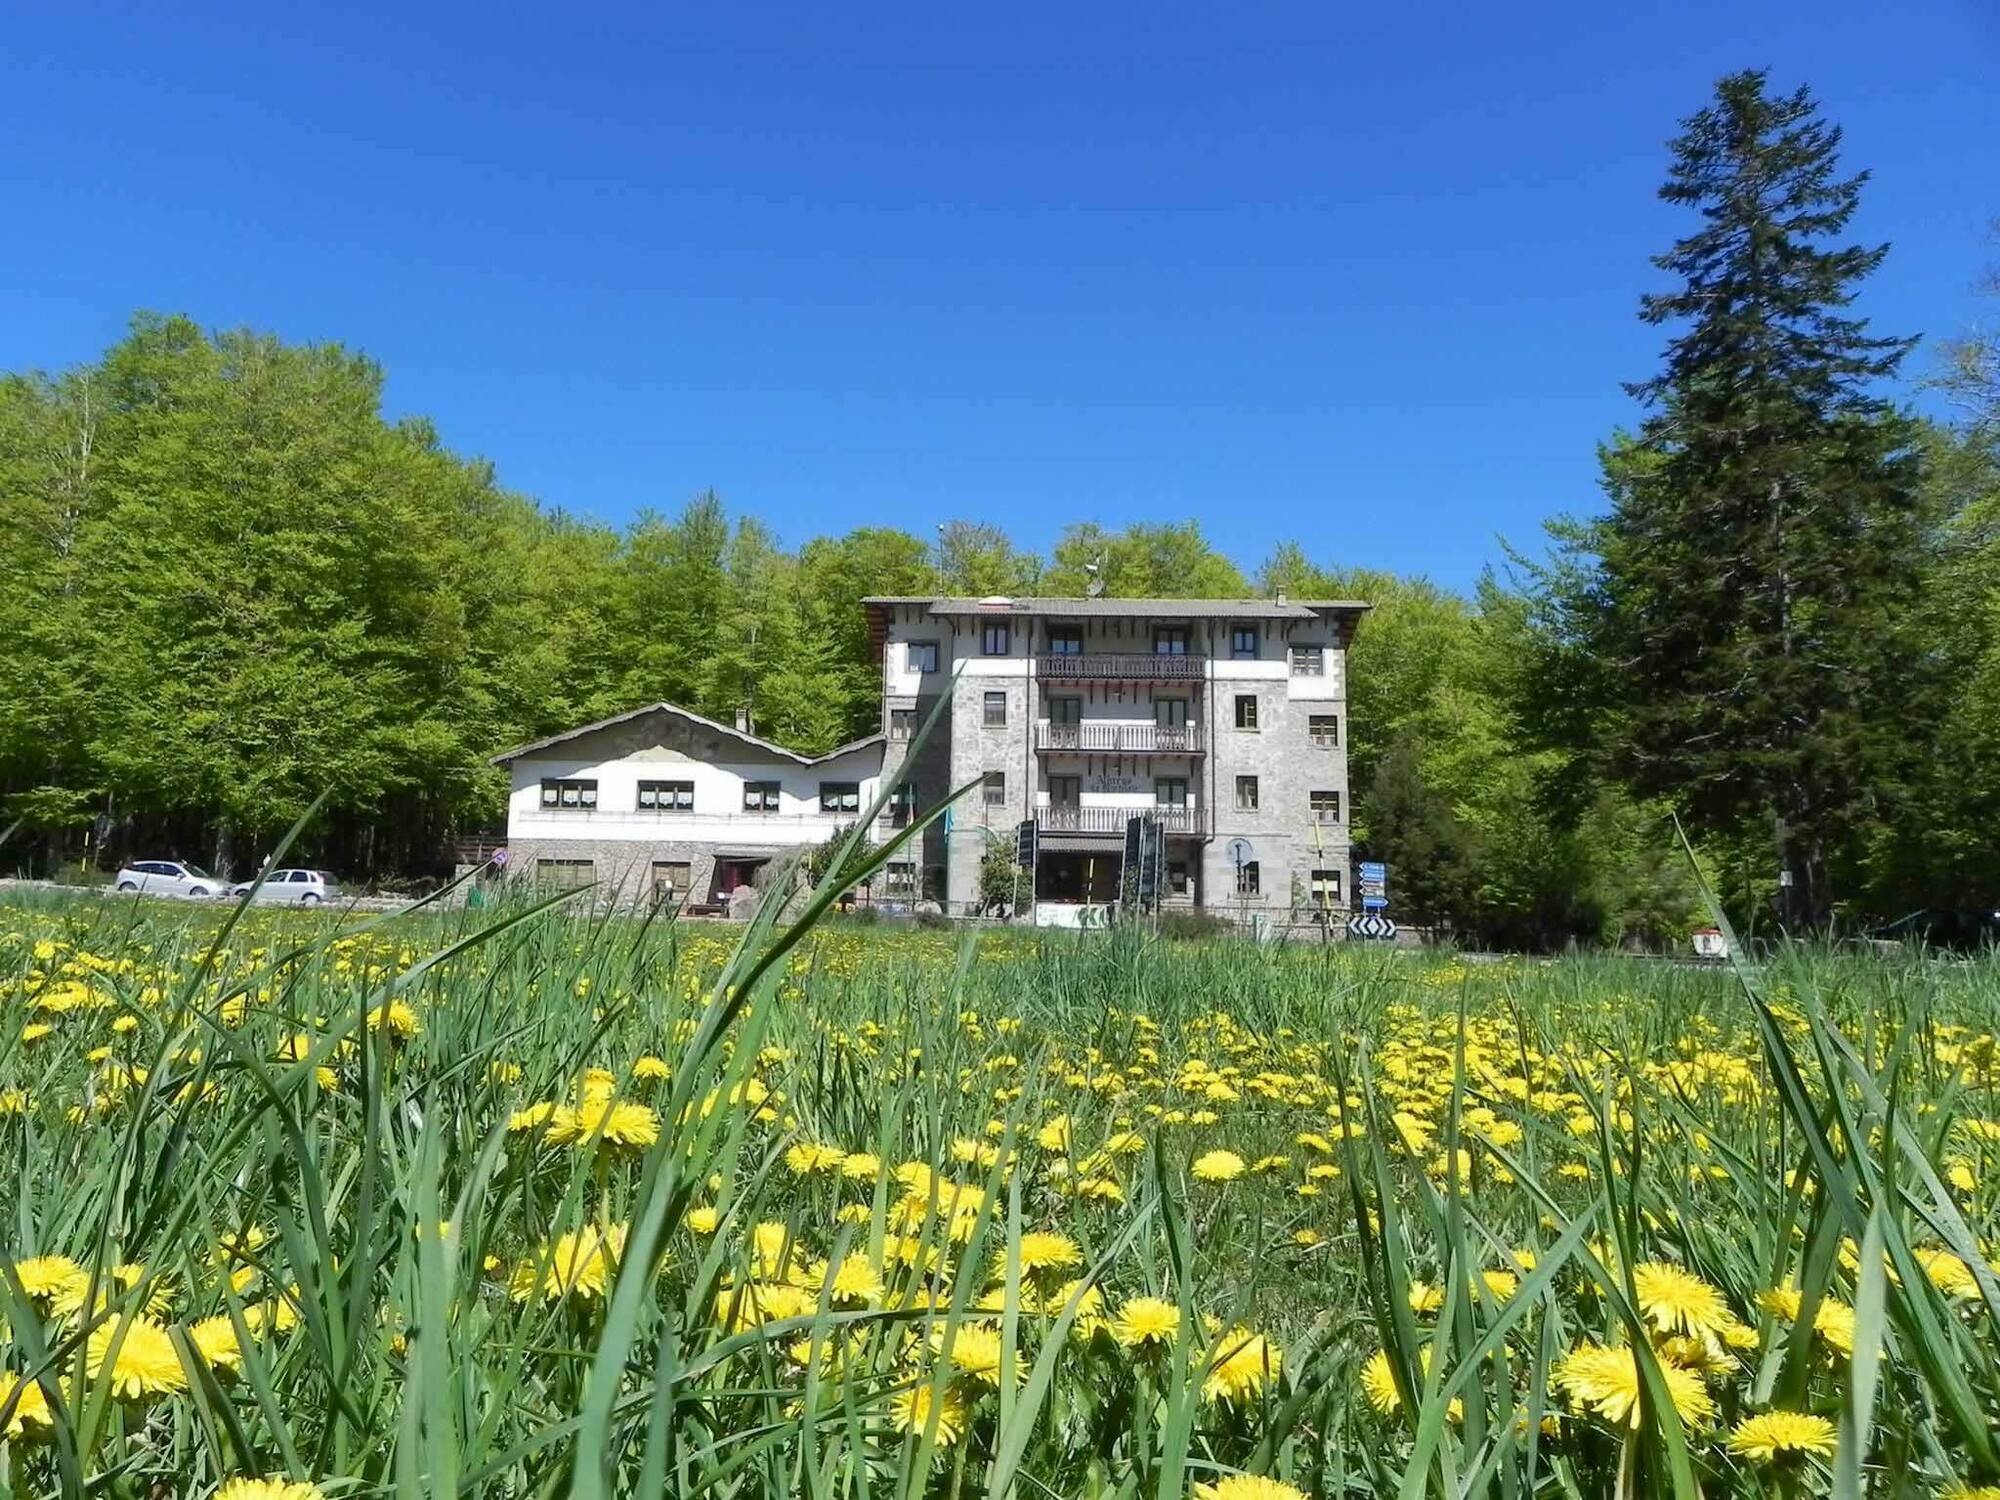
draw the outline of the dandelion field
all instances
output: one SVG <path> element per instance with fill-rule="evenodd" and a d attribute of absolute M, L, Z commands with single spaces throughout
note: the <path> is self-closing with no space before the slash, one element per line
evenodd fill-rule
<path fill-rule="evenodd" d="M 1992 1158 L 2000 1151 L 2000 965 L 1795 951 L 1743 975 L 1598 957 L 1474 964 L 1438 956 L 996 931 L 973 935 L 833 926 L 685 928 L 522 907 L 361 920 L 94 901 L 0 908 L 0 1494 L 149 1496 L 1184 1496 L 1238 1500 L 1309 1496 L 2000 1495 L 2000 1312 Z"/>

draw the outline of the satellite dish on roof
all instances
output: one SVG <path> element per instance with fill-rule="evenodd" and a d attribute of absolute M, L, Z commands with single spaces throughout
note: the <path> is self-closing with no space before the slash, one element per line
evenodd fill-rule
<path fill-rule="evenodd" d="M 1086 593 L 1089 598 L 1099 598 L 1104 592 L 1105 584 L 1101 574 L 1104 559 L 1101 554 L 1098 560 L 1084 564 L 1084 570 L 1088 578 Z"/>
<path fill-rule="evenodd" d="M 1255 862 L 1256 858 L 1254 847 L 1247 838 L 1238 837 L 1230 840 L 1225 847 L 1225 853 L 1232 863 L 1239 867 Z"/>

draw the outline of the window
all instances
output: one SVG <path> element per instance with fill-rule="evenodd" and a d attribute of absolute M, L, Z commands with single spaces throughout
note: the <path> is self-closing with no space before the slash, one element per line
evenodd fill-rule
<path fill-rule="evenodd" d="M 1235 659 L 1256 659 L 1260 652 L 1260 632 L 1256 625 L 1239 624 L 1233 627 L 1231 633 L 1231 656 Z"/>
<path fill-rule="evenodd" d="M 1051 699 L 1049 703 L 1049 717 L 1052 725 L 1075 727 L 1080 725 L 1083 699 L 1076 697 L 1060 697 Z"/>
<path fill-rule="evenodd" d="M 1335 869 L 1313 869 L 1310 876 L 1310 892 L 1313 905 L 1322 910 L 1337 908 L 1342 903 L 1340 870 Z"/>
<path fill-rule="evenodd" d="M 691 891 L 691 864 L 685 861 L 654 861 L 651 867 L 653 899 L 656 905 L 666 906 L 686 897 Z"/>
<path fill-rule="evenodd" d="M 913 790 L 907 784 L 896 788 L 888 801 L 887 816 L 889 825 L 893 830 L 909 826 L 913 819 L 915 802 Z"/>
<path fill-rule="evenodd" d="M 924 642 L 908 642 L 906 647 L 908 671 L 927 674 L 937 672 L 939 664 L 939 646 L 936 641 Z"/>
<path fill-rule="evenodd" d="M 1051 807 L 1074 808 L 1080 805 L 1081 777 L 1076 775 L 1053 775 L 1048 778 L 1049 798 Z"/>
<path fill-rule="evenodd" d="M 889 739 L 897 741 L 907 741 L 913 737 L 915 726 L 915 708 L 891 708 L 889 712 L 888 727 Z"/>
<path fill-rule="evenodd" d="M 985 773 L 982 785 L 983 804 L 989 807 L 1005 806 L 1006 798 L 1006 782 L 1005 773 L 1001 771 L 990 771 Z"/>
<path fill-rule="evenodd" d="M 1313 745 L 1323 748 L 1337 748 L 1340 742 L 1339 731 L 1339 716 L 1331 714 L 1315 714 L 1309 716 L 1308 731 L 1310 741 Z"/>
<path fill-rule="evenodd" d="M 1007 695 L 1005 691 L 988 691 L 983 694 L 983 723 L 985 727 L 1004 727 L 1007 723 Z"/>
<path fill-rule="evenodd" d="M 821 812 L 852 815 L 858 814 L 860 793 L 858 782 L 821 782 L 819 788 Z"/>
<path fill-rule="evenodd" d="M 1290 647 L 1290 671 L 1292 676 L 1325 676 L 1324 647 L 1319 645 L 1295 644 Z"/>
<path fill-rule="evenodd" d="M 594 861 L 586 859 L 537 858 L 535 872 L 537 881 L 542 884 L 565 888 L 572 888 L 588 884 L 594 879 Z"/>
<path fill-rule="evenodd" d="M 773 781 L 745 781 L 744 786 L 743 808 L 747 812 L 778 812 L 780 807 L 780 783 Z"/>
<path fill-rule="evenodd" d="M 1256 811 L 1259 806 L 1259 792 L 1258 777 L 1239 775 L 1236 779 L 1236 808 L 1240 811 Z"/>
<path fill-rule="evenodd" d="M 885 866 L 884 877 L 885 895 L 908 898 L 916 895 L 916 867 L 913 861 L 891 861 Z"/>
<path fill-rule="evenodd" d="M 690 781 L 642 781 L 638 783 L 638 807 L 642 810 L 657 810 L 692 811 L 694 806 L 694 783 Z"/>
<path fill-rule="evenodd" d="M 1051 627 L 1048 637 L 1048 650 L 1051 655 L 1080 655 L 1083 651 L 1083 634 L 1081 628 L 1076 626 Z"/>
<path fill-rule="evenodd" d="M 1336 790 L 1312 790 L 1309 795 L 1311 821 L 1315 823 L 1337 823 L 1340 819 L 1340 793 Z"/>
<path fill-rule="evenodd" d="M 1188 779 L 1181 777 L 1161 777 L 1155 779 L 1155 804 L 1161 807 L 1185 807 L 1187 802 Z"/>
<path fill-rule="evenodd" d="M 1188 632 L 1185 626 L 1156 627 L 1154 645 L 1155 653 L 1161 655 L 1186 655 L 1188 650 Z"/>
<path fill-rule="evenodd" d="M 1156 726 L 1164 729 L 1181 730 L 1187 727 L 1189 704 L 1187 698 L 1175 698 L 1157 699 L 1154 704 Z"/>
<path fill-rule="evenodd" d="M 1236 895 L 1243 897 L 1260 895 L 1260 872 L 1258 862 L 1250 861 L 1236 867 Z"/>
<path fill-rule="evenodd" d="M 565 780 L 544 778 L 541 783 L 541 806 L 545 809 L 580 810 L 594 810 L 597 803 L 598 785 L 596 780 Z"/>
<path fill-rule="evenodd" d="M 1011 652 L 1011 629 L 1009 623 L 1002 621 L 990 621 L 982 626 L 982 653 L 989 656 L 1005 656 Z"/>
<path fill-rule="evenodd" d="M 1235 696 L 1235 726 L 1238 730 L 1255 731 L 1259 728 L 1258 713 L 1258 698 L 1253 694 L 1240 694 Z"/>
<path fill-rule="evenodd" d="M 1178 896 L 1187 896 L 1190 890 L 1190 875 L 1188 862 L 1182 860 L 1168 861 L 1167 870 L 1167 880 L 1169 893 Z"/>

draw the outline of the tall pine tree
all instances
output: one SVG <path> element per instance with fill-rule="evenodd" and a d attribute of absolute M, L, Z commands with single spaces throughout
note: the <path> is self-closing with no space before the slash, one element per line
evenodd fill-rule
<path fill-rule="evenodd" d="M 1867 174 L 1839 175 L 1840 130 L 1825 121 L 1807 89 L 1774 97 L 1761 71 L 1722 78 L 1712 103 L 1685 123 L 1661 197 L 1700 216 L 1700 226 L 1654 262 L 1678 284 L 1641 302 L 1644 321 L 1673 328 L 1661 373 L 1631 390 L 1653 409 L 1636 438 L 1613 446 L 1605 462 L 1612 512 L 1587 538 L 1598 561 L 1581 601 L 1587 636 L 1615 696 L 1603 731 L 1614 766 L 1644 793 L 1672 793 L 1700 828 L 1723 833 L 1766 819 L 1775 839 L 1782 917 L 1790 927 L 1819 927 L 1832 914 L 1831 861 L 1868 812 L 1871 783 L 1895 734 L 1899 623 L 1920 579 L 1922 524 L 1911 425 L 1875 393 L 1914 341 L 1876 336 L 1846 308 L 1887 249 L 1842 243 Z"/>

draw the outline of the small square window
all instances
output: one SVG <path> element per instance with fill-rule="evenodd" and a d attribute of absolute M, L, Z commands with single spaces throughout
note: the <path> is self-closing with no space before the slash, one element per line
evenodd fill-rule
<path fill-rule="evenodd" d="M 1259 785 L 1257 776 L 1239 775 L 1236 779 L 1236 808 L 1240 811 L 1256 811 L 1259 806 Z"/>
<path fill-rule="evenodd" d="M 908 669 L 913 672 L 927 674 L 938 672 L 939 663 L 939 644 L 934 641 L 922 642 L 909 642 L 906 646 Z"/>
<path fill-rule="evenodd" d="M 1311 871 L 1310 888 L 1313 905 L 1322 910 L 1337 908 L 1342 903 L 1341 874 L 1338 869 L 1315 869 Z"/>
<path fill-rule="evenodd" d="M 884 868 L 884 890 L 887 895 L 907 898 L 916 895 L 916 867 L 913 861 L 891 861 Z"/>
<path fill-rule="evenodd" d="M 1234 660 L 1255 659 L 1260 655 L 1260 632 L 1256 625 L 1236 625 L 1231 630 L 1231 655 Z"/>
<path fill-rule="evenodd" d="M 1004 806 L 1006 801 L 1006 780 L 1005 773 L 1001 771 L 990 771 L 984 774 L 982 786 L 983 804 L 989 807 Z"/>
<path fill-rule="evenodd" d="M 1186 807 L 1188 799 L 1188 785 L 1186 777 L 1161 777 L 1155 779 L 1155 804 L 1161 807 Z"/>
<path fill-rule="evenodd" d="M 823 813 L 853 815 L 859 812 L 859 784 L 854 782 L 821 782 L 820 787 L 820 805 Z"/>
<path fill-rule="evenodd" d="M 1240 694 L 1235 696 L 1235 726 L 1238 730 L 1253 731 L 1259 729 L 1259 700 L 1255 694 Z"/>
<path fill-rule="evenodd" d="M 685 898 L 691 891 L 691 864 L 685 861 L 653 861 L 651 869 L 655 905 L 670 906 L 675 900 Z"/>
<path fill-rule="evenodd" d="M 1236 880 L 1235 889 L 1238 896 L 1255 896 L 1260 894 L 1260 871 L 1258 862 L 1250 861 L 1236 867 Z"/>
<path fill-rule="evenodd" d="M 1006 691 L 988 691 L 983 694 L 983 723 L 985 727 L 1006 727 L 1008 716 L 1007 709 L 1008 703 Z"/>
<path fill-rule="evenodd" d="M 915 725 L 915 708 L 890 708 L 888 734 L 891 740 L 906 741 L 913 737 Z"/>
<path fill-rule="evenodd" d="M 743 808 L 747 812 L 778 812 L 780 807 L 780 783 L 773 781 L 745 781 L 744 786 Z"/>
<path fill-rule="evenodd" d="M 1314 644 L 1293 644 L 1290 649 L 1290 671 L 1292 676 L 1325 676 L 1325 655 L 1323 646 Z"/>
<path fill-rule="evenodd" d="M 1048 637 L 1048 652 L 1054 655 L 1081 655 L 1084 647 L 1083 634 L 1080 627 L 1051 627 Z"/>
<path fill-rule="evenodd" d="M 889 827 L 895 829 L 906 827 L 913 821 L 915 802 L 913 791 L 907 784 L 897 788 L 890 796 L 886 815 Z"/>
<path fill-rule="evenodd" d="M 983 654 L 990 656 L 1004 656 L 1009 654 L 1011 649 L 1011 628 L 1007 622 L 994 621 L 983 624 L 981 638 Z"/>
<path fill-rule="evenodd" d="M 1315 823 L 1337 823 L 1340 819 L 1340 793 L 1336 790 L 1312 790 L 1309 795 L 1311 820 Z"/>
<path fill-rule="evenodd" d="M 1186 627 L 1175 626 L 1156 628 L 1154 648 L 1156 654 L 1182 656 L 1188 653 L 1188 632 Z"/>
<path fill-rule="evenodd" d="M 590 884 L 594 879 L 594 862 L 588 859 L 537 858 L 535 874 L 538 883 L 559 888 L 570 888 Z"/>
<path fill-rule="evenodd" d="M 1308 731 L 1310 742 L 1319 748 L 1336 748 L 1340 745 L 1339 716 L 1330 714 L 1315 714 L 1309 716 Z"/>

